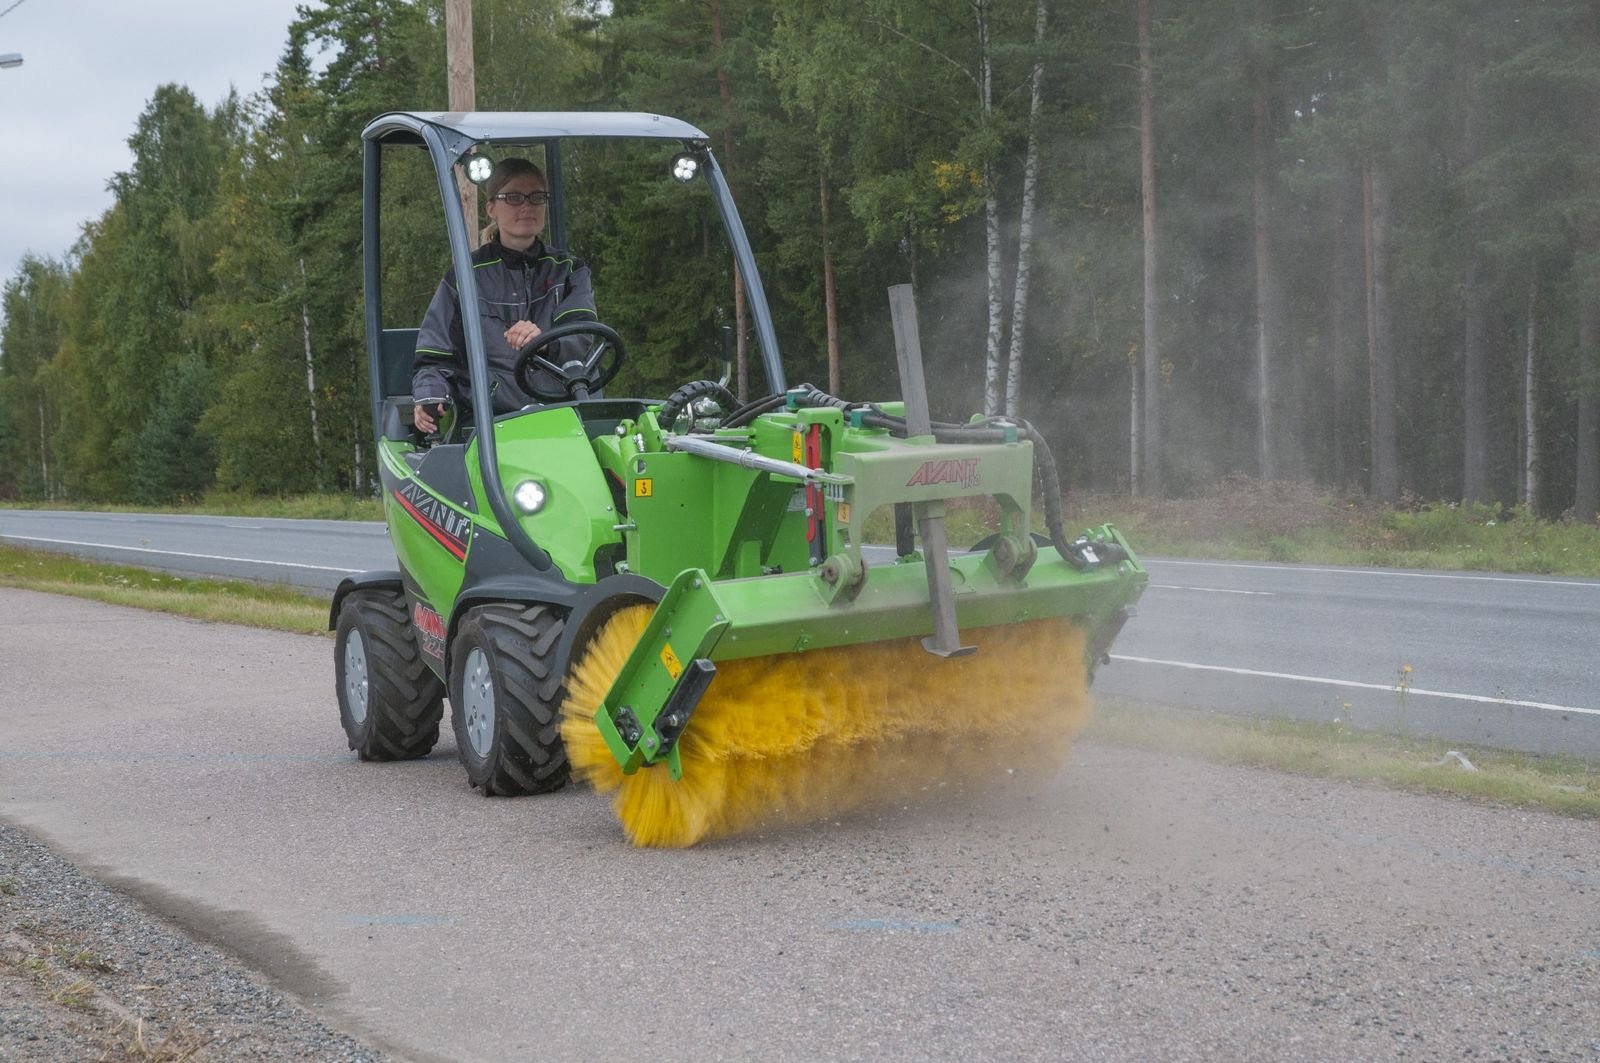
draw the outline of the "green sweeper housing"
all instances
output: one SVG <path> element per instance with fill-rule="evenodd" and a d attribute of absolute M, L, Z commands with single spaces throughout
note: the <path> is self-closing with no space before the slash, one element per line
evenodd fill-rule
<path fill-rule="evenodd" d="M 447 694 L 457 746 L 471 784 L 489 795 L 554 791 L 576 776 L 613 795 L 623 829 L 635 844 L 678 846 L 772 822 L 805 820 L 892 793 L 1017 767 L 1055 767 L 1088 715 L 1087 686 L 1147 580 L 1124 539 L 1109 524 L 1070 535 L 1063 528 L 1057 471 L 1042 437 L 1024 422 L 990 418 L 945 425 L 929 419 L 911 289 L 889 289 L 903 398 L 862 404 L 787 383 L 755 259 L 705 134 L 682 121 L 650 114 L 386 113 L 364 130 L 366 314 L 373 422 L 395 570 L 353 575 L 339 587 L 332 608 L 338 700 L 350 746 L 365 760 L 419 758 L 436 744 Z M 567 399 L 495 416 L 455 168 L 477 157 L 540 150 L 549 182 L 551 242 L 566 245 L 562 152 L 593 138 L 635 140 L 659 148 L 661 180 L 704 183 L 722 223 L 733 268 L 741 273 L 769 394 L 741 405 L 720 381 L 692 380 L 661 400 L 601 397 L 628 357 L 622 336 L 591 320 L 549 329 L 521 352 L 518 374 L 544 371 L 563 382 Z M 410 371 L 415 329 L 384 329 L 379 249 L 382 152 L 421 149 L 431 158 L 459 287 L 472 396 L 443 440 L 425 440 L 411 425 Z M 944 536 L 947 503 L 991 498 L 999 529 L 971 550 L 950 551 Z M 556 341 L 578 336 L 588 353 L 555 360 Z M 893 545 L 868 545 L 868 524 L 892 531 Z M 1045 535 L 1032 531 L 1034 497 L 1043 499 Z"/>

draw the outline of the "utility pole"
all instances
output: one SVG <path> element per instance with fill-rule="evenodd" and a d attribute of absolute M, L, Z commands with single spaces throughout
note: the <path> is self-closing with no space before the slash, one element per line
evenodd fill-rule
<path fill-rule="evenodd" d="M 445 0 L 448 90 L 447 105 L 451 112 L 470 112 L 475 110 L 475 73 L 473 41 L 472 0 Z M 474 250 L 479 244 L 477 188 L 457 166 L 456 176 L 470 244 Z"/>

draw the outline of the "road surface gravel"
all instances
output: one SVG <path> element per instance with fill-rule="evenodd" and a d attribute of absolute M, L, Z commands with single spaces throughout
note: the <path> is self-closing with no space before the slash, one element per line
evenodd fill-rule
<path fill-rule="evenodd" d="M 602 799 L 586 790 L 526 800 L 486 800 L 467 790 L 447 734 L 432 757 L 405 765 L 360 765 L 346 750 L 334 707 L 331 640 L 227 627 L 27 592 L 0 590 L 0 816 L 111 887 L 110 894 L 219 946 L 326 1025 L 401 1059 L 1090 1059 L 1097 1060 L 1464 1059 L 1600 1060 L 1600 831 L 1593 822 L 1084 743 L 1047 785 L 868 811 L 805 828 L 763 832 L 683 852 L 629 850 Z M 255 1022 L 245 1006 L 223 1019 L 205 1011 L 194 1025 Z"/>

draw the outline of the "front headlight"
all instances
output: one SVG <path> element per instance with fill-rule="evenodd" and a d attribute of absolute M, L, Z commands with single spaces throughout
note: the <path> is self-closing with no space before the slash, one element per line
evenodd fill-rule
<path fill-rule="evenodd" d="M 519 509 L 526 514 L 536 514 L 545 506 L 548 496 L 547 491 L 543 484 L 535 480 L 526 480 L 519 484 L 513 492 L 513 500 Z"/>

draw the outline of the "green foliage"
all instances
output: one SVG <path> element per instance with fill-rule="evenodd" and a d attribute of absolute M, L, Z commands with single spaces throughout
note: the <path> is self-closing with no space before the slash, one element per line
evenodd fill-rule
<path fill-rule="evenodd" d="M 142 504 L 164 505 L 199 496 L 211 485 L 214 464 L 212 443 L 199 426 L 201 415 L 210 401 L 211 371 L 201 359 L 190 354 L 166 369 L 158 392 L 144 412 L 139 431 L 134 437 L 131 483 L 133 500 Z"/>
<path fill-rule="evenodd" d="M 16 275 L 0 290 L 5 326 L 0 333 L 0 498 L 50 498 L 60 493 L 60 477 L 51 440 L 59 414 L 57 396 L 51 382 L 51 362 L 62 341 L 62 313 L 67 281 L 65 269 L 52 261 L 25 256 Z"/>

